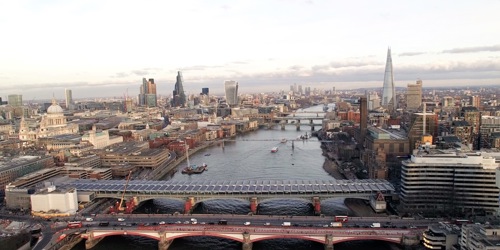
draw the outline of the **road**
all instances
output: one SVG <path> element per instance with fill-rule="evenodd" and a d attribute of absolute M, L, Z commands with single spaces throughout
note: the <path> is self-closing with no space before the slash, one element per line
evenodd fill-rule
<path fill-rule="evenodd" d="M 64 220 L 69 221 L 77 220 L 82 221 L 83 227 L 79 229 L 69 230 L 65 230 L 67 224 L 63 221 L 57 223 L 40 219 L 34 219 L 28 215 L 21 216 L 5 215 L 0 214 L 0 218 L 37 223 L 42 224 L 42 236 L 39 241 L 33 248 L 35 250 L 41 250 L 54 243 L 59 235 L 63 233 L 71 233 L 74 231 L 82 231 L 88 228 L 96 228 L 103 227 L 99 224 L 105 221 L 109 223 L 108 227 L 127 227 L 136 228 L 142 226 L 151 226 L 163 224 L 177 225 L 192 224 L 192 219 L 196 219 L 197 224 L 204 224 L 217 226 L 221 220 L 226 221 L 228 226 L 243 226 L 247 224 L 254 226 L 279 227 L 285 222 L 290 222 L 291 227 L 313 227 L 318 228 L 327 227 L 334 221 L 334 217 L 328 216 L 284 216 L 262 215 L 239 215 L 217 214 L 194 214 L 190 215 L 176 214 L 115 214 L 117 215 L 103 214 L 89 215 L 67 218 Z M 374 223 L 380 223 L 382 228 L 398 228 L 402 229 L 417 228 L 423 229 L 440 221 L 436 219 L 425 219 L 403 218 L 394 216 L 392 217 L 349 217 L 348 221 L 342 222 L 342 228 L 368 228 Z"/>

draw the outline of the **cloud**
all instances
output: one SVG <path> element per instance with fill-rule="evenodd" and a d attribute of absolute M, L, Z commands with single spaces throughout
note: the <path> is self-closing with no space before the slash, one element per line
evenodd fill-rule
<path fill-rule="evenodd" d="M 397 55 L 399 56 L 415 56 L 419 55 L 428 54 L 425 52 L 404 52 L 406 53 L 401 53 Z"/>
<path fill-rule="evenodd" d="M 487 51 L 500 51 L 500 45 L 494 45 L 490 46 L 485 46 L 469 47 L 459 48 L 455 48 L 448 50 L 443 50 L 442 53 L 471 53 Z"/>
<path fill-rule="evenodd" d="M 113 76 L 110 77 L 114 78 L 124 78 L 129 76 L 129 74 L 124 72 L 119 72 L 117 73 Z"/>
<path fill-rule="evenodd" d="M 215 68 L 220 68 L 224 66 L 216 65 L 192 65 L 194 66 L 189 66 L 180 68 L 179 70 L 183 72 L 186 71 L 202 71 Z"/>

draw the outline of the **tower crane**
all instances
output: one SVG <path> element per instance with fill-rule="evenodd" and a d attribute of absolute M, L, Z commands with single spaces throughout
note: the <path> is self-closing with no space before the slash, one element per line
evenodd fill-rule
<path fill-rule="evenodd" d="M 118 203 L 118 200 L 113 208 L 113 205 L 110 209 L 110 213 L 122 213 L 125 211 L 126 213 L 130 213 L 133 208 L 133 204 L 133 200 L 126 202 L 126 207 L 122 207 L 123 201 L 124 203 L 124 198 L 127 188 L 128 184 L 130 180 L 132 171 L 129 171 L 129 173 L 126 180 L 120 201 Z M 131 206 L 132 204 L 132 207 L 129 206 Z"/>

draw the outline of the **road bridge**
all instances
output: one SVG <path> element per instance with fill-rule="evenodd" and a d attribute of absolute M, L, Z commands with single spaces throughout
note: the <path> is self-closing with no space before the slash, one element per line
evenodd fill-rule
<path fill-rule="evenodd" d="M 147 200 L 160 198 L 181 200 L 185 202 L 184 213 L 189 213 L 197 202 L 214 199 L 241 199 L 250 201 L 250 209 L 253 214 L 257 213 L 258 202 L 263 200 L 276 199 L 300 199 L 311 200 L 316 214 L 321 213 L 321 199 L 338 198 L 354 198 L 367 199 L 379 193 L 392 197 L 395 189 L 388 181 L 375 179 L 363 180 L 249 180 L 227 181 L 222 180 L 192 181 L 158 181 L 130 180 L 124 195 L 123 191 L 126 180 L 97 180 L 79 179 L 74 181 L 61 184 L 62 187 L 74 187 L 78 191 L 94 192 L 96 198 L 112 198 L 119 199 L 123 196 L 128 200 L 133 200 L 135 205 Z"/>
<path fill-rule="evenodd" d="M 243 250 L 251 250 L 254 242 L 273 239 L 288 238 L 308 240 L 318 242 L 325 245 L 325 249 L 329 250 L 333 250 L 335 244 L 347 241 L 362 240 L 380 240 L 405 245 L 415 245 L 419 243 L 419 237 L 422 233 L 421 229 L 367 228 L 333 228 L 329 227 L 323 228 L 299 227 L 269 226 L 232 226 L 210 225 L 176 225 L 141 226 L 134 228 L 125 228 L 121 227 L 107 228 L 94 228 L 88 229 L 86 233 L 81 234 L 82 238 L 86 239 L 86 249 L 90 249 L 99 243 L 99 241 L 108 236 L 117 235 L 130 235 L 150 238 L 158 241 L 158 250 L 166 250 L 175 239 L 186 237 L 206 236 L 223 238 L 241 242 Z"/>

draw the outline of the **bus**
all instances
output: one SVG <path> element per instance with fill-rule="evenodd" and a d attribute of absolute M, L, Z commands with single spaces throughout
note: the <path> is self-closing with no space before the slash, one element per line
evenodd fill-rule
<path fill-rule="evenodd" d="M 82 226 L 82 222 L 80 221 L 70 221 L 69 223 L 68 221 L 67 228 L 81 228 Z"/>
<path fill-rule="evenodd" d="M 335 222 L 347 222 L 348 220 L 348 216 L 335 216 Z"/>

